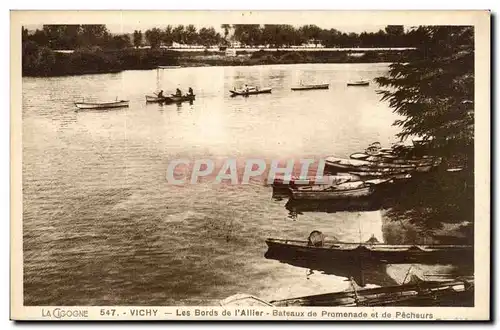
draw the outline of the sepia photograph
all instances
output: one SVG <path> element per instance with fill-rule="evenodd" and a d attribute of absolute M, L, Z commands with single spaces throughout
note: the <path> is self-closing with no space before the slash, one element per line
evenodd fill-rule
<path fill-rule="evenodd" d="M 276 318 L 343 319 L 372 307 L 402 307 L 385 319 L 434 319 L 439 308 L 480 308 L 488 318 L 489 276 L 489 152 L 489 12 L 483 11 L 409 14 L 400 13 L 368 20 L 369 12 L 347 17 L 338 12 L 280 17 L 276 12 L 225 15 L 221 12 L 191 14 L 158 12 L 152 19 L 138 19 L 132 11 L 117 19 L 80 19 L 77 13 L 56 16 L 18 12 L 11 33 L 18 36 L 17 78 L 17 119 L 13 119 L 16 164 L 12 222 L 13 255 L 17 284 L 12 283 L 20 307 L 44 307 L 30 314 L 37 319 L 77 319 L 89 317 L 88 307 L 97 306 L 95 317 L 162 318 L 244 317 L 263 320 Z M 306 315 L 300 307 L 321 307 L 314 315 Z M 174 307 L 165 313 L 153 306 Z M 413 307 L 436 307 L 431 309 L 404 310 Z"/>

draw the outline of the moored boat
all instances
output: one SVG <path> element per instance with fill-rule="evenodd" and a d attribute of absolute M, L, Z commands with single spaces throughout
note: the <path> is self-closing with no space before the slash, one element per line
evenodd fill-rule
<path fill-rule="evenodd" d="M 251 295 L 245 294 L 243 294 L 239 293 L 241 294 L 236 294 L 228 297 L 219 302 L 220 306 L 224 307 L 229 306 L 244 306 L 265 307 L 272 306 L 271 304 L 257 297 Z"/>
<path fill-rule="evenodd" d="M 357 181 L 350 181 L 334 185 L 324 186 L 326 185 L 310 185 L 298 187 L 290 187 L 289 189 L 293 199 L 322 200 L 349 199 L 371 196 L 375 191 L 375 187 L 380 184 L 387 182 L 390 182 L 390 179 L 373 179 L 375 180 Z"/>
<path fill-rule="evenodd" d="M 349 82 L 348 81 L 347 86 L 367 86 L 369 85 L 369 81 L 367 80 L 357 80 L 359 81 L 355 81 Z"/>
<path fill-rule="evenodd" d="M 271 93 L 272 92 L 272 88 L 260 88 L 252 87 L 252 88 L 236 90 L 230 90 L 231 95 L 235 96 L 239 95 L 243 96 L 259 94 L 267 93 Z"/>
<path fill-rule="evenodd" d="M 397 285 L 364 289 L 357 287 L 353 282 L 351 290 L 292 298 L 270 301 L 270 304 L 277 307 L 296 306 L 346 306 L 344 307 L 378 306 L 472 306 L 474 302 L 474 281 L 473 277 L 465 277 L 441 281 L 434 281 L 424 280 L 413 274 L 409 278 L 408 283 Z"/>
<path fill-rule="evenodd" d="M 354 175 L 348 174 L 341 175 L 335 175 L 311 176 L 304 177 L 296 176 L 291 176 L 288 181 L 284 176 L 279 176 L 275 177 L 272 185 L 275 187 L 302 186 L 308 186 L 313 184 L 324 185 L 333 185 L 343 183 L 350 181 L 355 181 L 359 180 L 359 177 Z"/>
<path fill-rule="evenodd" d="M 107 102 L 76 102 L 74 103 L 77 108 L 82 109 L 104 109 L 117 108 L 128 107 L 129 105 L 129 101 L 127 100 L 119 100 L 121 101 Z"/>
<path fill-rule="evenodd" d="M 321 239 L 312 240 L 313 234 L 321 233 L 317 231 L 313 231 L 308 240 L 292 240 L 272 238 L 266 239 L 269 255 L 280 255 L 284 257 L 289 257 L 297 259 L 309 259 L 318 261 L 339 260 L 349 262 L 375 263 L 390 264 L 412 263 L 435 264 L 463 263 L 473 260 L 474 250 L 472 245 L 446 245 L 442 244 L 424 245 L 403 245 L 381 244 L 373 237 L 368 241 L 364 243 L 350 243 L 324 240 L 320 235 Z"/>
<path fill-rule="evenodd" d="M 373 162 L 366 160 L 350 159 L 346 159 L 334 157 L 330 156 L 325 159 L 325 167 L 331 170 L 342 172 L 361 171 L 370 171 L 368 172 L 376 171 L 380 172 L 401 171 L 411 171 L 421 164 L 412 164 L 406 163 L 398 164 L 386 162 Z M 423 165 L 428 165 L 427 163 Z"/>
<path fill-rule="evenodd" d="M 306 85 L 302 85 L 291 87 L 291 90 L 295 91 L 306 90 L 312 90 L 325 89 L 329 89 L 329 84 L 310 84 Z"/>
<path fill-rule="evenodd" d="M 158 69 L 174 69 L 181 68 L 181 66 L 158 66 Z"/>
<path fill-rule="evenodd" d="M 457 306 L 470 307 L 474 305 L 474 276 L 465 276 L 442 280 L 425 280 L 412 273 L 404 284 L 371 288 L 362 288 L 351 278 L 351 285 L 349 289 L 342 291 L 275 300 L 267 302 L 259 298 L 245 294 L 238 294 L 228 297 L 221 302 L 220 306 L 269 306 L 278 307 L 301 306 L 325 306 L 364 307 L 387 306 Z M 232 301 L 237 301 L 238 305 L 231 305 Z"/>

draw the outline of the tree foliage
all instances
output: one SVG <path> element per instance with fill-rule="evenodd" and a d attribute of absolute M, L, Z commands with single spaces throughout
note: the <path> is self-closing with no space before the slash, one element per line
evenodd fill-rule
<path fill-rule="evenodd" d="M 430 147 L 442 156 L 460 158 L 462 163 L 466 166 L 468 161 L 472 161 L 474 130 L 474 54 L 473 27 L 464 26 L 434 26 L 430 27 L 420 27 L 410 32 L 408 37 L 419 47 L 407 63 L 395 63 L 391 64 L 388 76 L 380 77 L 376 80 L 384 89 L 379 91 L 383 100 L 387 100 L 396 113 L 401 115 L 403 119 L 397 120 L 394 124 L 403 128 L 399 136 L 402 140 L 414 136 L 421 137 L 428 141 Z"/>
<path fill-rule="evenodd" d="M 143 37 L 142 32 L 141 30 L 135 30 L 133 34 L 133 46 L 137 48 L 141 46 L 142 44 Z"/>

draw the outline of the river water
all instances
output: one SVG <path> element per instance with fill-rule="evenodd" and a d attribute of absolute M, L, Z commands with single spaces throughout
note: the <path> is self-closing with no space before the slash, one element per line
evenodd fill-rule
<path fill-rule="evenodd" d="M 346 87 L 348 80 L 372 79 L 388 72 L 388 64 L 302 64 L 241 67 L 210 67 L 141 71 L 126 71 L 121 73 L 49 78 L 23 78 L 23 177 L 24 295 L 25 305 L 214 305 L 219 300 L 236 293 L 249 293 L 269 300 L 343 290 L 350 286 L 345 274 L 308 273 L 308 269 L 265 258 L 267 237 L 305 239 L 312 230 L 321 230 L 325 235 L 345 241 L 358 242 L 374 235 L 381 242 L 386 240 L 388 229 L 395 230 L 382 211 L 321 213 L 307 212 L 292 220 L 285 206 L 286 200 L 273 200 L 271 188 L 260 182 L 244 185 L 217 185 L 209 180 L 190 185 L 169 186 L 165 177 L 168 164 L 173 159 L 214 159 L 236 158 L 293 159 L 331 155 L 345 157 L 375 141 L 388 145 L 395 141 L 396 127 L 390 126 L 397 117 L 376 93 L 377 85 L 373 82 L 367 87 Z M 178 87 L 185 91 L 189 86 L 194 89 L 197 98 L 192 104 L 172 105 L 145 104 L 145 95 L 161 89 L 172 92 Z M 408 266 L 383 266 L 366 279 L 368 285 L 390 285 L 398 282 Z M 130 107 L 106 111 L 76 111 L 73 102 L 83 100 L 111 101 L 117 99 L 130 99 Z M 228 90 L 244 84 L 273 87 L 272 94 L 230 98 Z M 292 92 L 289 88 L 301 81 L 308 83 L 330 83 L 330 90 Z"/>

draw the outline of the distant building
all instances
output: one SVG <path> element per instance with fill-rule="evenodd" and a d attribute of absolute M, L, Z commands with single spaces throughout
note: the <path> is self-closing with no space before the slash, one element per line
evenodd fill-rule
<path fill-rule="evenodd" d="M 236 49 L 226 49 L 225 54 L 225 56 L 232 57 L 237 56 L 237 54 Z"/>

